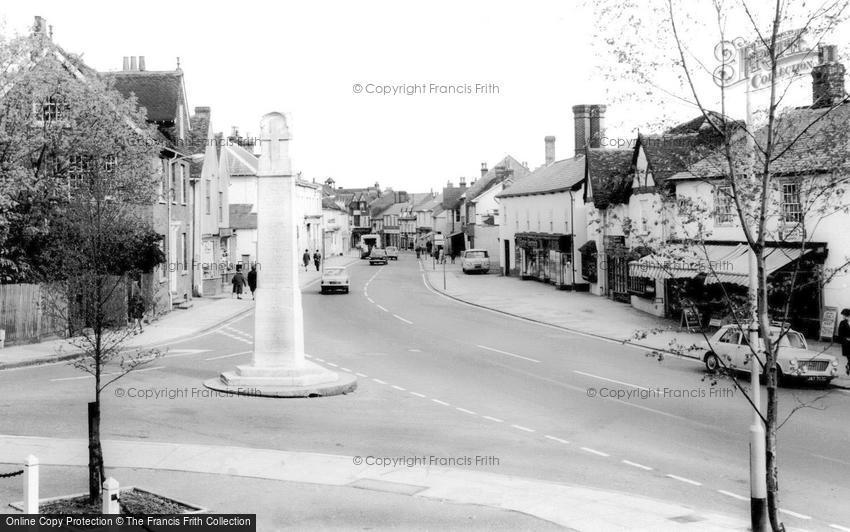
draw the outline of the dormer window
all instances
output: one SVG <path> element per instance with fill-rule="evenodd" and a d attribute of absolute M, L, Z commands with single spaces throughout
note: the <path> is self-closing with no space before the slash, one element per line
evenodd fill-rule
<path fill-rule="evenodd" d="M 36 110 L 37 116 L 39 121 L 44 123 L 62 120 L 67 114 L 69 107 L 67 103 L 59 97 L 52 96 L 40 102 Z"/>

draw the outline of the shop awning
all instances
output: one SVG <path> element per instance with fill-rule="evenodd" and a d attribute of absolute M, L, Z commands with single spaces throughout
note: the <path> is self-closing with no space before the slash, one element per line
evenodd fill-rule
<path fill-rule="evenodd" d="M 714 274 L 706 277 L 705 284 L 730 283 L 748 287 L 749 281 L 749 253 L 744 253 L 743 255 L 715 270 Z M 798 247 L 793 248 L 785 247 L 766 248 L 764 252 L 765 268 L 766 274 L 769 275 L 779 269 L 797 260 L 810 250 L 802 250 Z"/>
<path fill-rule="evenodd" d="M 593 254 L 597 252 L 597 246 L 595 240 L 590 240 L 578 248 L 578 252 L 582 254 Z"/>
<path fill-rule="evenodd" d="M 667 279 L 694 278 L 701 274 L 705 274 L 705 284 L 729 283 L 744 286 L 748 286 L 749 262 L 749 248 L 743 244 L 733 245 L 713 245 L 684 247 L 678 245 L 668 246 L 663 253 L 655 253 L 629 263 L 629 276 L 656 279 Z M 765 249 L 765 267 L 768 275 L 799 258 L 809 250 L 802 251 L 798 248 L 775 247 Z"/>

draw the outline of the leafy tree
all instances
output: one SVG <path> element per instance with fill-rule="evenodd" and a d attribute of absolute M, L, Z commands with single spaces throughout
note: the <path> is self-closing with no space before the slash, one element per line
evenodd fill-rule
<path fill-rule="evenodd" d="M 105 475 L 100 438 L 100 401 L 102 390 L 126 374 L 160 355 L 158 351 L 124 349 L 129 334 L 125 306 L 128 281 L 164 262 L 158 236 L 151 227 L 151 215 L 160 182 L 158 158 L 160 146 L 135 101 L 123 98 L 108 82 L 74 56 L 54 45 L 45 34 L 0 41 L 0 206 L 0 278 L 4 282 L 33 282 L 42 284 L 44 312 L 66 324 L 71 344 L 83 352 L 73 366 L 94 376 L 94 400 L 89 405 L 89 494 L 93 502 L 98 498 Z"/>
<path fill-rule="evenodd" d="M 647 2 L 597 0 L 589 2 L 595 10 L 596 49 L 603 77 L 617 93 L 611 100 L 623 102 L 624 116 L 635 116 L 627 109 L 652 109 L 651 127 L 660 129 L 671 121 L 671 107 L 688 107 L 704 118 L 705 128 L 721 139 L 713 153 L 682 156 L 687 169 L 681 177 L 702 185 L 694 195 L 677 194 L 663 198 L 662 231 L 644 230 L 645 225 L 621 220 L 633 240 L 654 249 L 658 268 L 693 259 L 706 266 L 706 278 L 717 277 L 725 272 L 711 263 L 706 243 L 717 230 L 718 203 L 727 205 L 722 223 L 736 228 L 748 251 L 755 256 L 756 282 L 748 302 L 738 300 L 720 284 L 723 304 L 743 334 L 754 324 L 764 344 L 748 342 L 751 362 L 760 364 L 765 375 L 767 398 L 766 410 L 757 412 L 765 427 L 767 504 L 768 521 L 774 530 L 785 530 L 779 516 L 779 459 L 777 451 L 778 432 L 782 425 L 777 388 L 781 374 L 777 364 L 778 345 L 789 329 L 783 324 L 778 335 L 770 334 L 772 317 L 786 323 L 793 311 L 794 297 L 846 270 L 847 261 L 830 271 L 805 276 L 798 260 L 777 285 L 768 284 L 770 242 L 805 252 L 820 228 L 848 213 L 848 100 L 844 94 L 817 103 L 816 108 L 792 109 L 792 101 L 802 83 L 786 66 L 793 60 L 817 64 L 818 47 L 839 34 L 846 21 L 847 3 L 840 0 L 812 3 L 721 1 L 697 3 L 674 0 Z M 756 110 L 746 123 L 727 120 L 736 101 L 732 85 L 737 78 L 755 87 L 750 95 Z M 744 54 L 754 72 L 739 77 L 735 54 Z M 752 394 L 745 397 L 753 406 Z M 789 193 L 797 199 L 782 198 Z"/>

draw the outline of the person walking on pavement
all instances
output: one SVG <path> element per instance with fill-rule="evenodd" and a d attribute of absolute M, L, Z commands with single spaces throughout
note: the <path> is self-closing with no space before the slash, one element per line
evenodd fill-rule
<path fill-rule="evenodd" d="M 145 310 L 145 303 L 141 294 L 141 290 L 137 282 L 132 283 L 132 294 L 129 301 L 129 312 L 132 323 L 132 334 L 137 334 L 137 326 L 138 328 L 138 333 L 143 333 L 143 328 L 142 321 L 143 321 Z"/>
<path fill-rule="evenodd" d="M 255 299 L 255 293 L 257 286 L 257 276 L 256 265 L 252 265 L 251 269 L 247 276 L 247 283 L 252 295 L 252 299 Z"/>
<path fill-rule="evenodd" d="M 305 249 L 302 259 L 305 270 L 306 271 L 308 271 L 308 267 L 310 262 L 310 255 L 308 249 Z"/>
<path fill-rule="evenodd" d="M 316 271 L 320 271 L 321 255 L 318 249 L 317 249 L 313 255 L 313 259 L 316 270 Z"/>
<path fill-rule="evenodd" d="M 245 278 L 241 271 L 241 265 L 237 265 L 235 274 L 232 279 L 233 290 L 232 294 L 236 295 L 237 299 L 242 299 L 241 295 L 243 291 L 243 287 L 247 285 Z"/>
<path fill-rule="evenodd" d="M 843 318 L 838 327 L 838 331 L 837 335 L 842 347 L 842 354 L 847 360 L 846 371 L 847 375 L 850 375 L 850 308 L 846 308 L 841 311 Z"/>

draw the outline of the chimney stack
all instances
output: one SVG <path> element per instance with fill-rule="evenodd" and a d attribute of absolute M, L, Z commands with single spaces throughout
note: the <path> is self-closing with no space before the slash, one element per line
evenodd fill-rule
<path fill-rule="evenodd" d="M 123 56 L 122 70 L 124 71 L 128 71 L 130 67 L 130 60 L 129 56 Z"/>
<path fill-rule="evenodd" d="M 481 177 L 483 177 L 487 174 L 488 170 L 487 164 L 486 162 L 482 162 L 481 164 L 481 168 L 480 173 L 481 173 Z"/>
<path fill-rule="evenodd" d="M 553 136 L 547 136 L 544 138 L 545 146 L 545 165 L 547 166 L 553 163 L 556 157 L 555 152 L 555 144 L 556 138 Z"/>
<path fill-rule="evenodd" d="M 604 116 L 606 109 L 606 105 L 573 105 L 574 121 L 575 151 L 575 156 L 583 155 L 586 147 L 595 148 L 601 147 L 601 140 L 604 135 Z"/>
<path fill-rule="evenodd" d="M 830 107 L 840 104 L 847 97 L 844 84 L 845 66 L 837 61 L 837 47 L 833 45 L 824 45 L 819 48 L 819 64 L 813 68 L 812 73 L 813 100 L 812 109 Z"/>
<path fill-rule="evenodd" d="M 135 71 L 139 70 L 138 69 L 137 56 L 131 56 L 130 61 L 130 70 Z"/>
<path fill-rule="evenodd" d="M 46 21 L 43 17 L 39 16 L 35 16 L 34 18 L 33 35 L 43 35 L 47 36 L 47 25 Z"/>
<path fill-rule="evenodd" d="M 460 177 L 459 180 L 459 186 L 461 189 L 465 189 L 466 187 L 466 181 L 465 177 Z"/>
<path fill-rule="evenodd" d="M 145 71 L 146 67 L 145 62 L 145 57 L 143 56 L 139 56 L 138 61 L 138 70 L 141 71 Z"/>

